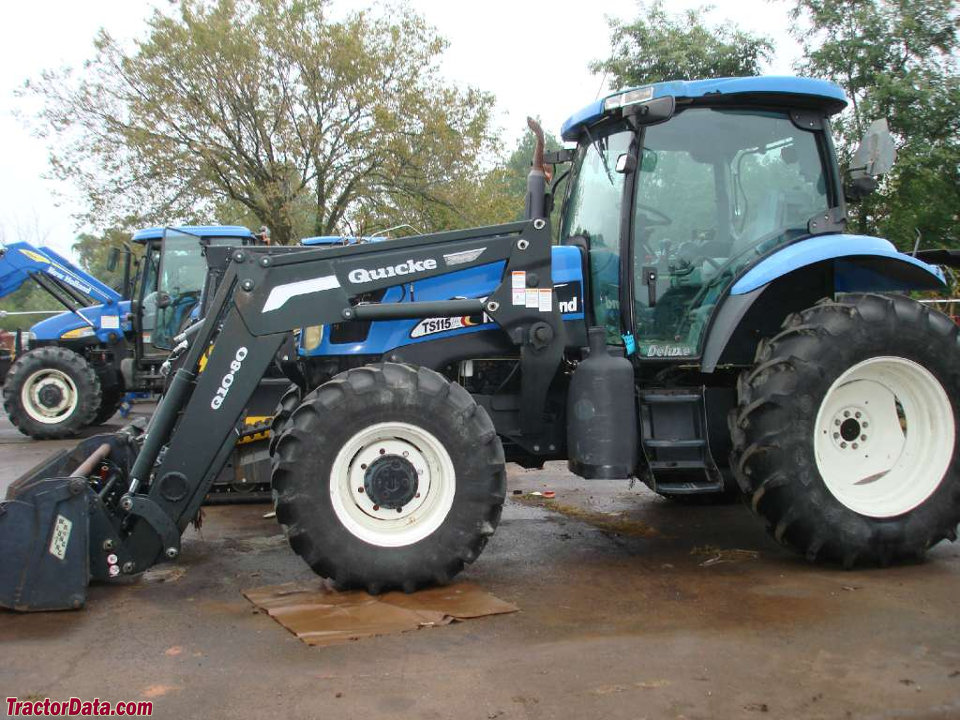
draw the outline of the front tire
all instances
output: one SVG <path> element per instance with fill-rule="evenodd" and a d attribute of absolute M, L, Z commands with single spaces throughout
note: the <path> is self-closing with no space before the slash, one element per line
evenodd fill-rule
<path fill-rule="evenodd" d="M 374 594 L 395 588 L 410 592 L 425 585 L 444 584 L 477 558 L 497 526 L 505 496 L 504 452 L 488 415 L 463 388 L 431 370 L 390 363 L 347 370 L 310 393 L 288 419 L 274 446 L 272 477 L 278 521 L 284 525 L 291 546 L 319 575 L 333 579 L 340 589 L 360 587 Z"/>
<path fill-rule="evenodd" d="M 926 550 L 945 538 L 954 540 L 960 516 L 960 414 L 960 352 L 957 327 L 946 316 L 901 296 L 847 295 L 835 302 L 828 300 L 785 320 L 782 332 L 758 348 L 754 370 L 743 374 L 738 385 L 739 405 L 730 418 L 734 452 L 730 462 L 753 510 L 762 517 L 776 540 L 803 553 L 809 560 L 830 559 L 849 567 L 858 564 L 882 564 L 920 558 Z"/>
<path fill-rule="evenodd" d="M 40 347 L 19 357 L 10 369 L 3 387 L 4 408 L 10 420 L 22 433 L 37 439 L 56 439 L 74 436 L 95 420 L 102 401 L 101 385 L 94 369 L 81 355 L 63 347 Z"/>

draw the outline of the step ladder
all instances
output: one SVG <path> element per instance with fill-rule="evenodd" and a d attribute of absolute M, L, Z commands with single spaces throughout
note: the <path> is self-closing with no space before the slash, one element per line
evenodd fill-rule
<path fill-rule="evenodd" d="M 646 388 L 639 395 L 642 457 L 641 464 L 642 479 L 654 491 L 663 494 L 683 494 L 720 492 L 724 491 L 724 479 L 710 451 L 704 387 L 692 388 Z"/>

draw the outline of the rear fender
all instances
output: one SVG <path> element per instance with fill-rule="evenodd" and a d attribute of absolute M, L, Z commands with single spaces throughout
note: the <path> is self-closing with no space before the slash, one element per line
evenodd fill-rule
<path fill-rule="evenodd" d="M 913 290 L 938 290 L 945 287 L 943 272 L 939 268 L 900 252 L 888 241 L 879 238 L 844 234 L 818 236 L 788 246 L 760 261 L 737 281 L 715 315 L 705 342 L 701 368 L 704 373 L 711 373 L 719 366 L 752 364 L 757 343 L 763 337 L 768 337 L 778 332 L 786 315 L 809 307 L 822 298 L 845 292 L 901 292 Z"/>

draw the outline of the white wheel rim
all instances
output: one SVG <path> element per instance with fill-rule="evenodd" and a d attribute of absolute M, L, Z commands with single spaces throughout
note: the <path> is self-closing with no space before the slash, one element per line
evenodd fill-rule
<path fill-rule="evenodd" d="M 380 547 L 402 547 L 423 540 L 441 526 L 452 506 L 456 490 L 455 470 L 448 452 L 436 437 L 422 428 L 403 422 L 386 422 L 370 426 L 352 436 L 339 451 L 332 466 L 329 485 L 331 502 L 336 515 L 346 529 L 361 540 Z M 399 508 L 385 508 L 375 504 L 365 486 L 368 470 L 374 462 L 392 459 L 402 459 L 417 471 L 416 494 Z"/>
<path fill-rule="evenodd" d="M 25 411 L 30 418 L 42 424 L 56 424 L 61 422 L 72 414 L 77 407 L 79 396 L 76 385 L 70 376 L 59 370 L 51 368 L 34 371 L 26 380 L 21 391 L 21 403 Z M 48 393 L 52 390 L 59 391 L 59 401 L 51 405 L 44 404 L 41 400 L 41 393 Z"/>
<path fill-rule="evenodd" d="M 862 515 L 880 518 L 894 517 L 909 512 L 927 500 L 939 486 L 950 465 L 955 445 L 955 425 L 953 409 L 947 393 L 934 375 L 918 363 L 901 357 L 882 356 L 869 359 L 852 366 L 835 381 L 825 395 L 816 419 L 814 443 L 817 466 L 824 483 L 836 499 L 848 508 Z"/>

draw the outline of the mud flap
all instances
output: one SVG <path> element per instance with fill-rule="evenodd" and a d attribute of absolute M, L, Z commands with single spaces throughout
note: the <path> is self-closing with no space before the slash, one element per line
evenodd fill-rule
<path fill-rule="evenodd" d="M 22 611 L 77 609 L 84 605 L 89 577 L 89 490 L 85 479 L 73 477 L 39 479 L 19 485 L 0 505 L 0 546 L 3 550 L 0 565 L 0 607 Z"/>

